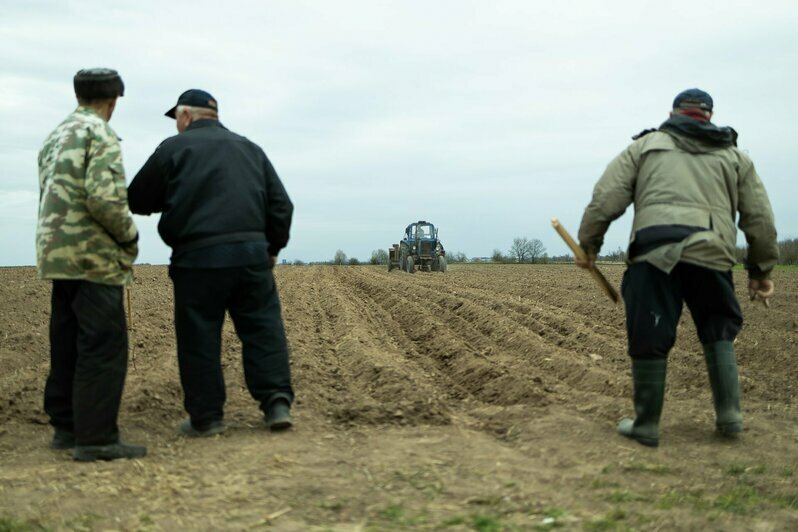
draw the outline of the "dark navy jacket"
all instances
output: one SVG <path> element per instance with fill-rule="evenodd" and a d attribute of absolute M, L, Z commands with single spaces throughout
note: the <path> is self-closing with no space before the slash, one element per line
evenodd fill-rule
<path fill-rule="evenodd" d="M 138 214 L 163 213 L 158 226 L 159 233 L 166 244 L 173 248 L 173 257 L 195 250 L 237 242 L 266 241 L 269 255 L 275 256 L 287 244 L 293 211 L 293 204 L 269 160 L 261 148 L 247 139 L 228 130 L 217 120 L 202 119 L 192 123 L 184 132 L 163 141 L 134 178 L 128 189 L 128 200 L 131 212 Z"/>

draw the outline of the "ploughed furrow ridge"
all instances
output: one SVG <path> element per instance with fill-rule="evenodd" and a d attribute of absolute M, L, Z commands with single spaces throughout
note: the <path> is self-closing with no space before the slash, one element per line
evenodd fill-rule
<path fill-rule="evenodd" d="M 312 394 L 324 400 L 315 399 L 316 407 L 323 410 L 335 423 L 404 424 L 444 424 L 449 422 L 448 408 L 430 377 L 402 357 L 399 348 L 391 337 L 384 332 L 385 328 L 380 319 L 340 278 L 346 268 L 315 266 L 300 270 L 308 273 L 312 283 L 310 320 L 306 316 L 294 322 L 293 311 L 291 316 L 292 342 L 296 343 L 293 362 L 304 378 L 314 379 L 310 374 L 331 367 L 324 382 L 317 382 Z M 285 296 L 286 305 L 292 300 L 290 293 Z M 296 313 L 307 314 L 307 310 L 295 309 Z M 317 340 L 307 339 L 314 334 L 320 335 Z M 311 321 L 316 323 L 312 329 L 307 327 Z"/>
<path fill-rule="evenodd" d="M 508 298 L 500 292 L 486 300 L 484 293 L 459 284 L 457 275 L 447 275 L 447 283 L 436 283 L 442 276 L 424 276 L 420 283 L 405 275 L 396 278 L 400 285 L 395 292 L 401 292 L 404 300 L 399 303 L 406 306 L 408 300 L 422 302 L 426 315 L 443 317 L 441 326 L 445 334 L 435 329 L 441 345 L 449 347 L 446 356 L 436 355 L 447 365 L 460 365 L 462 356 L 470 353 L 469 360 L 483 359 L 499 375 L 492 375 L 494 380 L 479 384 L 481 388 L 501 390 L 493 402 L 507 404 L 526 402 L 518 397 L 536 388 L 539 393 L 569 392 L 574 387 L 580 393 L 596 393 L 623 396 L 626 391 L 624 382 L 617 379 L 618 369 L 597 355 L 584 349 L 578 352 L 551 343 L 545 334 L 540 334 L 538 322 L 527 322 L 520 313 L 507 310 L 504 301 Z M 376 277 L 365 271 L 360 281 L 371 285 L 367 290 L 378 293 L 386 283 L 381 281 L 382 271 Z M 573 333 L 581 338 L 590 338 L 589 329 Z M 453 354 L 462 355 L 451 364 Z M 402 312 L 402 316 L 421 313 L 417 312 Z M 454 340 L 445 340 L 447 334 L 453 335 Z M 391 297 L 375 297 L 377 301 Z M 413 324 L 416 331 L 419 325 Z"/>

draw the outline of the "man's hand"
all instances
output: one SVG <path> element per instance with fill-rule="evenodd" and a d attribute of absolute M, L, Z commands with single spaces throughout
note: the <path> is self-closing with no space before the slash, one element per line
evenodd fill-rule
<path fill-rule="evenodd" d="M 769 306 L 769 298 L 773 296 L 775 289 L 773 281 L 766 279 L 762 280 L 750 279 L 748 285 L 749 296 L 751 300 L 761 300 L 767 306 Z"/>
<path fill-rule="evenodd" d="M 596 259 L 596 255 L 591 253 L 586 254 L 586 259 L 582 259 L 577 256 L 575 258 L 575 264 L 579 267 L 586 270 L 592 270 L 594 267 Z"/>

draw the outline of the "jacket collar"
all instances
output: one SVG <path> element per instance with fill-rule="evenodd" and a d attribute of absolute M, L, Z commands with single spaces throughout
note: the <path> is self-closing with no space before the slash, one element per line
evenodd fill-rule
<path fill-rule="evenodd" d="M 219 120 L 203 118 L 192 122 L 186 129 L 185 131 L 189 131 L 195 129 L 210 127 L 216 127 L 227 130 L 226 129 Z"/>

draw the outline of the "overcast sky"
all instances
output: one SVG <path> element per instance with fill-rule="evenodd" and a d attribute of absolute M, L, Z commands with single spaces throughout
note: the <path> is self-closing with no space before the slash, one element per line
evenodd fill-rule
<path fill-rule="evenodd" d="M 508 250 L 515 236 L 542 239 L 549 255 L 564 255 L 566 248 L 549 224 L 557 216 L 574 235 L 595 183 L 609 161 L 630 143 L 630 136 L 665 120 L 674 96 L 685 88 L 700 87 L 715 98 L 715 124 L 735 126 L 770 194 L 780 238 L 797 238 L 795 122 L 798 117 L 798 4 L 792 1 L 449 1 L 203 1 L 0 0 L 0 265 L 34 264 L 38 184 L 36 158 L 43 139 L 75 106 L 71 77 L 81 68 L 100 66 L 118 69 L 127 87 L 110 124 L 120 137 L 129 182 L 162 139 L 175 134 L 174 121 L 163 116 L 185 89 L 202 88 L 218 98 L 222 124 L 260 144 L 274 164 L 296 206 L 291 239 L 280 258 L 307 261 L 331 259 L 337 249 L 365 261 L 373 251 L 399 241 L 407 223 L 421 219 L 436 223 L 446 249 L 477 257 Z M 157 234 L 158 215 L 135 218 L 141 232 L 139 262 L 167 263 L 170 253 Z M 625 247 L 631 225 L 631 209 L 609 229 L 604 251 Z"/>

